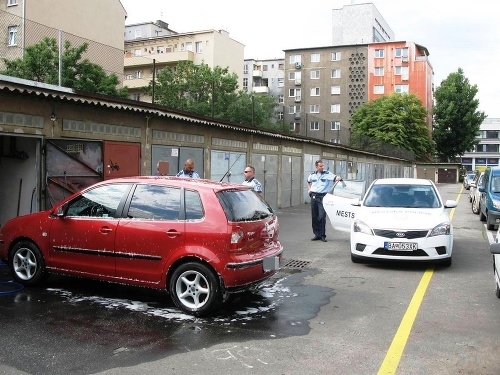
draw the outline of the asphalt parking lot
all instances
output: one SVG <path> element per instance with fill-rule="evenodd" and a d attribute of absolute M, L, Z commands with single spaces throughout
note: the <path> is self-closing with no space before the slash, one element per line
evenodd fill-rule
<path fill-rule="evenodd" d="M 0 296 L 0 316 L 2 323 L 0 334 L 0 373 L 5 374 L 209 374 L 251 374 L 256 373 L 279 374 L 378 374 L 386 358 L 395 353 L 395 374 L 500 374 L 500 332 L 500 300 L 495 297 L 490 254 L 488 248 L 492 235 L 471 211 L 467 193 L 459 184 L 438 186 L 445 199 L 460 199 L 453 215 L 455 234 L 454 260 L 450 268 L 421 265 L 376 265 L 354 264 L 350 261 L 347 233 L 335 232 L 327 226 L 328 243 L 312 240 L 309 205 L 279 210 L 280 237 L 285 247 L 285 261 L 279 274 L 258 294 L 243 294 L 212 318 L 196 319 L 180 313 L 166 294 L 143 289 L 65 277 L 52 277 L 43 288 L 27 288 Z M 410 325 L 404 320 L 425 276 L 430 281 Z M 409 330 L 405 340 L 396 340 L 401 326 Z M 1 281 L 9 281 L 9 272 L 0 265 Z"/>

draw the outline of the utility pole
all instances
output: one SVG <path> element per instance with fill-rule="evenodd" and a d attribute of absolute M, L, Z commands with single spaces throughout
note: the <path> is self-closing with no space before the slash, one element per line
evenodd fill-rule
<path fill-rule="evenodd" d="M 156 103 L 155 102 L 155 84 L 156 76 L 155 59 L 153 59 L 153 71 L 152 88 L 152 104 Z"/>

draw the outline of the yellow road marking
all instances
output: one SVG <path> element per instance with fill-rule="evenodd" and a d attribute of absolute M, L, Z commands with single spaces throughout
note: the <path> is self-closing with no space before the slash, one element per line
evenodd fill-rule
<path fill-rule="evenodd" d="M 386 374 L 395 374 L 412 328 L 414 322 L 427 289 L 432 277 L 434 271 L 434 267 L 429 267 L 424 273 L 408 307 L 390 346 L 382 364 L 378 372 L 379 375 Z M 463 184 L 456 200 L 458 203 L 463 190 Z M 456 208 L 452 208 L 450 214 L 450 219 L 451 221 Z"/>

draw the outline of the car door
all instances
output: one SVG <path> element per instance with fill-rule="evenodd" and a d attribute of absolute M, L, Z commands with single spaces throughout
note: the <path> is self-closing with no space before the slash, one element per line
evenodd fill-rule
<path fill-rule="evenodd" d="M 49 238 L 50 242 L 49 255 L 53 266 L 59 269 L 84 273 L 111 276 L 115 275 L 114 243 L 118 222 L 117 211 L 120 204 L 125 198 L 132 184 L 107 184 L 85 191 L 62 206 L 59 217 L 54 218 L 50 229 Z"/>
<path fill-rule="evenodd" d="M 150 284 L 155 285 L 161 282 L 164 271 L 164 264 L 172 253 L 183 250 L 185 241 L 185 222 L 181 216 L 181 188 L 151 184 L 138 184 L 135 188 L 131 197 L 125 208 L 126 215 L 120 220 L 115 243 L 116 263 L 116 273 L 119 278 L 133 280 L 144 285 Z"/>
<path fill-rule="evenodd" d="M 351 224 L 359 207 L 352 205 L 352 203 L 361 199 L 364 193 L 366 184 L 365 181 L 353 180 L 347 180 L 335 184 L 331 190 L 323 199 L 323 205 L 332 226 L 335 229 L 343 231 L 350 231 Z"/>

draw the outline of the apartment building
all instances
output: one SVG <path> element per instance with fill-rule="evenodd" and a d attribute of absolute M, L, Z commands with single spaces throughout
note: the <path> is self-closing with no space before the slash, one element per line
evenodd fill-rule
<path fill-rule="evenodd" d="M 22 0 L 0 0 L 0 37 L 6 43 L 0 43 L 0 56 L 10 59 L 21 58 L 27 46 L 39 43 L 45 37 L 50 37 L 63 41 L 70 41 L 73 46 L 77 46 L 87 42 L 89 46 L 85 57 L 102 67 L 109 73 L 115 73 L 121 78 L 123 70 L 123 29 L 126 16 L 126 11 L 119 0 L 38 0 L 34 1 Z"/>
<path fill-rule="evenodd" d="M 486 118 L 480 126 L 480 130 L 476 138 L 478 143 L 472 151 L 463 154 L 460 159 L 462 165 L 467 171 L 482 170 L 489 166 L 496 166 L 500 165 L 500 118 Z"/>
<path fill-rule="evenodd" d="M 365 3 L 363 4 L 354 4 L 346 5 L 338 9 L 333 9 L 332 14 L 332 45 L 365 44 L 370 43 L 394 41 L 395 35 L 390 27 L 373 3 Z"/>
<path fill-rule="evenodd" d="M 197 65 L 204 63 L 213 68 L 217 66 L 228 69 L 230 74 L 235 73 L 238 77 L 239 88 L 243 88 L 243 77 L 244 45 L 229 37 L 229 33 L 223 30 L 208 30 L 183 33 L 178 33 L 170 29 L 167 23 L 160 21 L 125 25 L 125 40 L 124 71 L 125 77 L 124 86 L 128 87 L 132 99 L 151 103 L 152 98 L 144 94 L 143 87 L 147 87 L 157 72 L 166 67 L 174 67 L 181 61 L 190 61 Z"/>
<path fill-rule="evenodd" d="M 243 90 L 256 95 L 268 95 L 276 98 L 278 103 L 278 107 L 276 111 L 275 121 L 283 121 L 284 109 L 284 59 L 270 59 L 264 60 L 244 59 L 243 76 Z"/>

